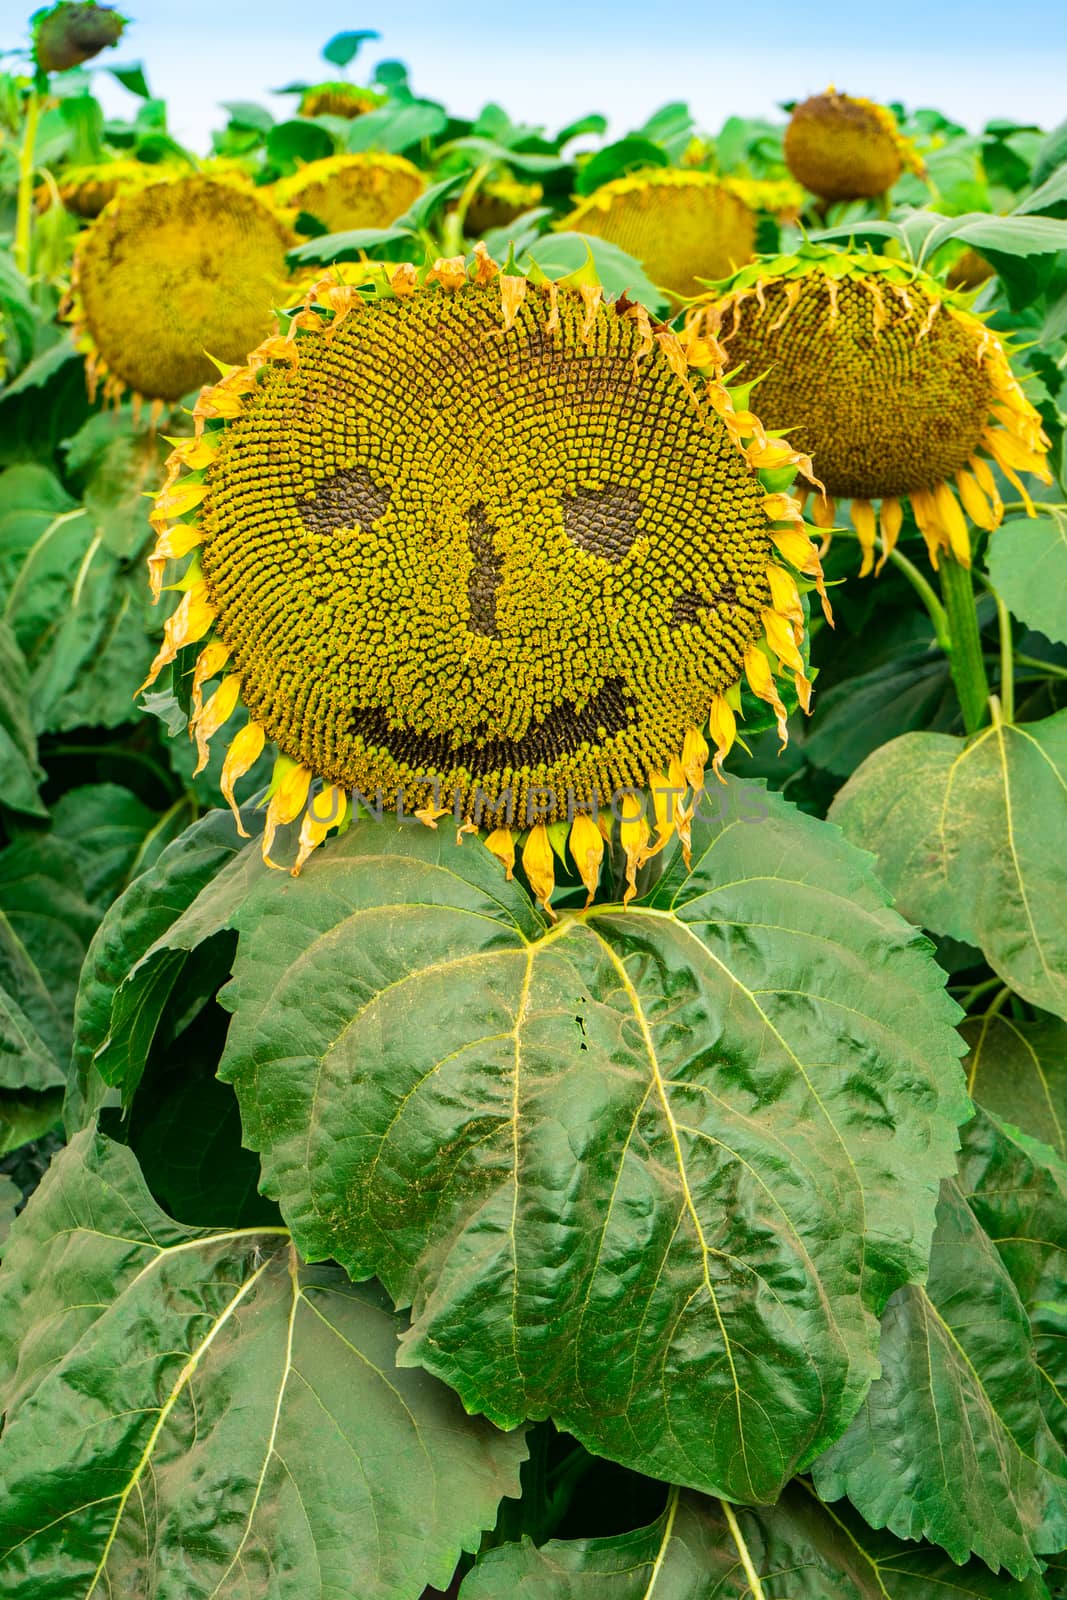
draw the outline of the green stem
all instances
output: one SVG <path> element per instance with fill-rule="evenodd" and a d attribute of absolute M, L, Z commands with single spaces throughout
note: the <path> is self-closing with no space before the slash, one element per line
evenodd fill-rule
<path fill-rule="evenodd" d="M 35 86 L 31 86 L 26 106 L 25 121 L 19 159 L 19 174 L 13 258 L 16 267 L 25 277 L 30 274 L 33 204 L 33 186 L 35 166 L 35 152 L 40 106 L 39 96 Z"/>
<path fill-rule="evenodd" d="M 942 596 L 946 613 L 950 640 L 949 660 L 967 735 L 975 733 L 985 721 L 990 693 L 984 665 L 971 572 L 946 553 L 940 567 Z"/>
<path fill-rule="evenodd" d="M 1000 647 L 1000 696 L 1003 720 L 1010 724 L 1014 719 L 1015 703 L 1012 625 L 1010 612 L 1000 597 L 996 594 Z"/>
<path fill-rule="evenodd" d="M 474 170 L 461 192 L 454 209 L 445 216 L 442 230 L 443 252 L 446 256 L 462 254 L 467 212 L 491 168 L 492 163 L 483 163 Z"/>
<path fill-rule="evenodd" d="M 1067 667 L 1022 654 L 1017 654 L 1014 659 L 1018 665 L 1034 669 L 1045 677 L 1060 677 L 1067 678 Z"/>
<path fill-rule="evenodd" d="M 938 645 L 947 653 L 951 650 L 951 639 L 948 616 L 932 586 L 921 571 L 897 549 L 890 554 L 890 561 L 904 575 L 923 601 L 933 624 Z"/>
<path fill-rule="evenodd" d="M 894 549 L 889 556 L 890 561 L 908 581 L 922 600 L 932 622 L 939 647 L 948 653 L 951 647 L 948 619 L 945 609 L 932 586 L 923 573 L 898 549 Z M 859 537 L 851 528 L 838 528 L 834 530 L 834 537 Z"/>
<path fill-rule="evenodd" d="M 732 1507 L 726 1500 L 720 1500 L 728 1527 L 738 1552 L 743 1570 L 747 1579 L 752 1600 L 766 1600 L 766 1596 L 747 1545 Z"/>
<path fill-rule="evenodd" d="M 975 1000 L 990 989 L 998 987 L 1002 980 L 995 976 L 989 979 L 984 980 L 972 986 L 962 995 L 958 997 L 958 1002 L 965 1011 L 969 1011 Z"/>

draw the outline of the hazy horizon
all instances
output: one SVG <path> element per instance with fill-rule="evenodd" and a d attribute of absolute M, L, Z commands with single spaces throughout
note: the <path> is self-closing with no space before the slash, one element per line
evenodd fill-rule
<path fill-rule="evenodd" d="M 339 75 L 321 60 L 321 46 L 342 29 L 377 28 L 382 38 L 365 46 L 349 75 L 366 82 L 380 59 L 401 59 L 408 63 L 415 92 L 444 102 L 458 115 L 474 115 L 489 99 L 499 102 L 516 119 L 557 127 L 590 110 L 608 116 L 611 136 L 619 136 L 668 100 L 687 100 L 700 126 L 714 132 L 729 115 L 776 116 L 779 103 L 820 90 L 831 82 L 853 94 L 938 108 L 970 128 L 997 116 L 1050 127 L 1067 117 L 1067 23 L 1062 6 L 1042 0 L 1025 8 L 1025 27 L 1004 38 L 1004 8 L 990 0 L 974 0 L 964 15 L 911 0 L 899 0 L 889 13 L 861 15 L 843 0 L 810 8 L 774 0 L 749 8 L 701 5 L 692 0 L 673 5 L 655 30 L 643 25 L 634 0 L 623 0 L 602 9 L 545 0 L 536 11 L 473 0 L 452 9 L 420 0 L 362 15 L 342 0 L 321 0 L 307 14 L 277 3 L 229 3 L 189 0 L 177 5 L 131 0 L 121 7 L 133 18 L 119 49 L 103 58 L 106 65 L 143 61 L 153 92 L 169 100 L 172 133 L 198 150 L 207 148 L 211 128 L 224 125 L 221 100 L 256 100 L 280 115 L 294 103 L 269 94 L 289 81 Z M 110 111 L 129 113 L 133 99 L 105 74 L 96 74 L 96 89 Z"/>

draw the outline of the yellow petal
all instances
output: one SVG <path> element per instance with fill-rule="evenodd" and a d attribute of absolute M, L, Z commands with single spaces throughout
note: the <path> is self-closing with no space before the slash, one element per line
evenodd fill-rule
<path fill-rule="evenodd" d="M 574 817 L 569 836 L 569 850 L 588 894 L 586 905 L 591 904 L 597 887 L 605 846 L 603 836 L 596 822 L 588 813 L 580 812 Z"/>
<path fill-rule="evenodd" d="M 501 305 L 504 331 L 510 330 L 517 316 L 526 294 L 529 281 L 524 277 L 509 275 L 501 275 L 500 280 Z"/>
<path fill-rule="evenodd" d="M 257 723 L 249 722 L 244 728 L 240 729 L 230 744 L 220 780 L 221 791 L 230 806 L 234 816 L 238 833 L 245 838 L 250 837 L 243 825 L 234 796 L 234 784 L 253 767 L 261 754 L 265 743 L 265 732 Z"/>
<path fill-rule="evenodd" d="M 713 770 L 720 781 L 725 783 L 725 777 L 722 771 L 722 763 L 728 755 L 736 739 L 736 720 L 734 712 L 724 695 L 719 694 L 713 700 L 709 715 L 709 730 L 716 749 L 713 761 Z"/>
<path fill-rule="evenodd" d="M 779 553 L 797 570 L 808 575 L 822 571 L 817 550 L 806 534 L 798 530 L 771 530 L 771 539 Z"/>
<path fill-rule="evenodd" d="M 792 495 L 780 492 L 765 496 L 762 503 L 764 511 L 770 521 L 781 521 L 802 522 L 802 511 L 799 501 Z"/>
<path fill-rule="evenodd" d="M 789 621 L 775 611 L 763 610 L 761 617 L 768 642 L 781 664 L 789 667 L 795 671 L 803 672 L 804 664 L 795 640 Z"/>
<path fill-rule="evenodd" d="M 516 853 L 514 836 L 511 830 L 504 826 L 491 831 L 484 841 L 485 847 L 499 859 L 504 866 L 507 880 L 512 880 Z"/>
<path fill-rule="evenodd" d="M 626 861 L 626 877 L 627 885 L 623 899 L 624 907 L 636 893 L 636 875 L 649 839 L 650 829 L 645 817 L 645 802 L 641 795 L 633 791 L 624 793 L 622 804 L 622 815 L 620 823 L 620 838 Z"/>
<path fill-rule="evenodd" d="M 862 553 L 862 561 L 859 576 L 864 577 L 870 573 L 874 564 L 874 551 L 876 536 L 876 522 L 874 509 L 870 500 L 860 499 L 853 499 L 850 504 L 850 516 L 857 533 Z"/>
<path fill-rule="evenodd" d="M 278 827 L 292 822 L 306 803 L 311 780 L 311 771 L 286 758 L 280 758 L 280 762 L 286 763 L 284 774 L 269 803 L 266 816 L 262 847 L 263 858 L 268 866 L 276 867 L 269 854 Z"/>
<path fill-rule="evenodd" d="M 949 550 L 948 536 L 941 523 L 935 498 L 932 492 L 927 490 L 912 490 L 909 496 L 915 518 L 926 544 L 930 562 L 936 572 L 938 569 L 941 549 Z"/>
<path fill-rule="evenodd" d="M 209 741 L 234 711 L 239 697 L 241 678 L 240 673 L 230 673 L 222 682 L 216 691 L 202 707 L 193 724 L 199 757 L 192 776 L 196 776 L 206 767 L 209 757 Z"/>
<path fill-rule="evenodd" d="M 988 463 L 978 455 L 971 459 L 969 464 L 978 485 L 991 504 L 996 525 L 998 527 L 1003 515 L 1003 503 L 997 486 L 995 477 Z"/>
<path fill-rule="evenodd" d="M 820 494 L 815 497 L 812 510 L 812 520 L 815 525 L 826 532 L 834 527 L 836 511 L 835 504 L 832 498 L 824 494 Z"/>
<path fill-rule="evenodd" d="M 220 640 L 212 640 L 199 654 L 194 669 L 191 693 L 190 736 L 193 735 L 195 724 L 203 710 L 203 685 L 219 674 L 230 657 L 230 647 Z"/>
<path fill-rule="evenodd" d="M 973 474 L 965 469 L 961 469 L 957 474 L 957 485 L 962 503 L 967 514 L 975 525 L 987 531 L 994 531 L 998 524 L 998 519 L 991 504 Z"/>
<path fill-rule="evenodd" d="M 206 484 L 187 480 L 176 484 L 172 488 L 156 497 L 152 514 L 153 520 L 176 518 L 180 517 L 201 504 L 208 492 Z"/>
<path fill-rule="evenodd" d="M 665 774 L 654 772 L 649 774 L 648 785 L 652 798 L 656 829 L 656 839 L 647 843 L 641 853 L 640 864 L 660 853 L 675 834 L 680 810 L 684 802 L 686 784 L 683 775 L 679 772 L 680 781 L 677 785 Z"/>
<path fill-rule="evenodd" d="M 175 659 L 181 648 L 202 638 L 214 621 L 216 613 L 208 596 L 206 584 L 201 580 L 185 592 L 179 605 L 164 626 L 164 641 L 153 662 L 148 676 L 136 693 L 141 693 L 154 682 L 161 669 Z"/>
<path fill-rule="evenodd" d="M 297 876 L 310 855 L 324 840 L 331 828 L 340 826 L 343 822 L 347 811 L 348 801 L 344 790 L 338 785 L 328 785 L 309 801 L 301 826 L 298 843 L 298 853 L 291 871 L 292 876 Z"/>
<path fill-rule="evenodd" d="M 153 550 L 148 559 L 150 588 L 154 603 L 158 602 L 162 587 L 162 581 L 167 561 L 174 559 L 180 559 L 202 542 L 202 532 L 195 524 L 177 524 L 160 532 Z"/>
<path fill-rule="evenodd" d="M 545 822 L 537 822 L 530 831 L 522 851 L 522 864 L 534 894 L 551 916 L 550 900 L 555 886 L 553 852 Z"/>
<path fill-rule="evenodd" d="M 935 487 L 934 496 L 939 520 L 948 537 L 950 550 L 959 564 L 969 568 L 971 564 L 970 538 L 966 520 L 950 486 L 942 481 Z"/>
<path fill-rule="evenodd" d="M 692 725 L 686 732 L 683 743 L 681 762 L 686 780 L 695 793 L 699 794 L 704 785 L 706 767 L 709 756 L 709 747 L 701 730 Z"/>
<path fill-rule="evenodd" d="M 790 574 L 772 562 L 766 569 L 766 576 L 770 587 L 772 606 L 774 610 L 799 625 L 803 625 L 803 611 L 796 583 Z"/>
<path fill-rule="evenodd" d="M 899 500 L 895 497 L 887 497 L 882 500 L 880 510 L 880 527 L 882 546 L 882 552 L 875 569 L 875 576 L 879 575 L 896 546 L 903 521 L 903 511 Z"/>
<path fill-rule="evenodd" d="M 751 645 L 745 650 L 744 665 L 747 680 L 752 691 L 759 698 L 770 705 L 775 713 L 781 748 L 785 748 L 788 741 L 787 721 L 785 709 L 775 685 L 769 661 L 757 646 Z"/>

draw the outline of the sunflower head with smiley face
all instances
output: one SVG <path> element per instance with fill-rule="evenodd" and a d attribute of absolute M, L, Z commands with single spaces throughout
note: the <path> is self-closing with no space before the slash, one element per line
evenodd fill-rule
<path fill-rule="evenodd" d="M 293 872 L 357 804 L 402 809 L 434 827 L 450 815 L 462 833 L 479 833 L 511 872 L 518 846 L 530 885 L 547 906 L 555 882 L 554 855 L 569 856 L 592 897 L 615 813 L 632 894 L 638 867 L 677 834 L 684 845 L 709 758 L 716 774 L 735 740 L 742 684 L 772 708 L 785 739 L 784 686 L 808 704 L 801 592 L 823 587 L 818 557 L 788 486 L 801 459 L 784 439 L 767 434 L 741 394 L 726 387 L 716 341 L 672 332 L 624 296 L 610 303 L 586 271 L 560 283 L 502 271 L 479 246 L 471 260 L 440 260 L 430 269 L 381 264 L 319 281 L 244 367 L 231 370 L 196 403 L 196 437 L 178 442 L 153 514 L 158 537 L 149 568 L 157 596 L 169 576 L 181 594 L 148 680 L 195 644 L 190 727 L 205 763 L 210 739 L 243 703 L 249 717 L 229 745 L 221 786 L 228 802 L 269 741 L 279 752 L 266 802 L 263 854 L 270 861 L 278 826 L 301 819 Z"/>

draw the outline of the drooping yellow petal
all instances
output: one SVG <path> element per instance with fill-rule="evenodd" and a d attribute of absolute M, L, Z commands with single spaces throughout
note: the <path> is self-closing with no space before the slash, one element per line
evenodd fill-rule
<path fill-rule="evenodd" d="M 803 672 L 804 666 L 790 622 L 775 611 L 765 610 L 761 613 L 764 630 L 769 644 L 782 665 L 790 667 L 794 671 Z"/>
<path fill-rule="evenodd" d="M 180 517 L 201 504 L 207 494 L 207 487 L 204 483 L 186 480 L 177 483 L 156 497 L 152 513 L 152 521 L 166 520 Z"/>
<path fill-rule="evenodd" d="M 270 858 L 270 853 L 278 827 L 293 822 L 306 803 L 312 776 L 310 770 L 282 756 L 280 763 L 285 763 L 284 773 L 268 805 L 262 844 L 263 859 L 269 867 L 278 867 Z"/>
<path fill-rule="evenodd" d="M 932 492 L 927 490 L 912 490 L 909 496 L 915 518 L 925 542 L 932 567 L 937 572 L 941 551 L 949 549 L 948 536 L 941 523 L 935 498 Z"/>
<path fill-rule="evenodd" d="M 183 594 L 181 602 L 164 626 L 164 641 L 152 664 L 148 676 L 136 693 L 141 693 L 152 684 L 164 666 L 172 662 L 183 647 L 202 638 L 215 620 L 215 610 L 208 596 L 206 584 L 201 580 Z"/>
<path fill-rule="evenodd" d="M 818 494 L 814 500 L 812 510 L 812 522 L 820 529 L 827 532 L 833 529 L 835 523 L 836 509 L 834 500 L 826 494 Z"/>
<path fill-rule="evenodd" d="M 873 570 L 876 535 L 876 520 L 873 504 L 867 499 L 853 499 L 850 503 L 850 517 L 857 534 L 862 553 L 860 577 L 866 576 Z"/>
<path fill-rule="evenodd" d="M 331 828 L 339 826 L 343 823 L 348 807 L 347 796 L 340 785 L 328 785 L 309 800 L 301 826 L 298 843 L 298 853 L 291 871 L 292 876 L 297 876 L 310 855 L 325 839 Z"/>
<path fill-rule="evenodd" d="M 881 503 L 879 520 L 881 536 L 882 552 L 875 568 L 875 576 L 879 575 L 896 546 L 903 521 L 903 511 L 899 499 L 895 497 L 884 497 Z"/>
<path fill-rule="evenodd" d="M 817 550 L 806 534 L 799 530 L 784 530 L 772 529 L 770 536 L 778 552 L 797 570 L 807 575 L 813 575 L 822 570 Z"/>
<path fill-rule="evenodd" d="M 504 866 L 507 880 L 512 880 L 516 855 L 515 838 L 510 828 L 500 827 L 490 832 L 484 841 L 486 847 Z"/>
<path fill-rule="evenodd" d="M 769 660 L 756 645 L 748 645 L 744 658 L 745 674 L 751 690 L 759 698 L 771 706 L 775 714 L 782 750 L 787 746 L 788 738 L 786 711 L 776 688 Z"/>
<path fill-rule="evenodd" d="M 713 699 L 709 715 L 709 731 L 716 748 L 713 763 L 713 770 L 721 782 L 726 782 L 722 769 L 722 763 L 729 754 L 736 738 L 736 720 L 734 712 L 724 695 L 720 694 Z"/>
<path fill-rule="evenodd" d="M 679 814 L 684 802 L 686 785 L 683 773 L 679 770 L 680 783 L 675 784 L 669 776 L 658 772 L 649 773 L 648 787 L 651 794 L 656 828 L 655 839 L 651 838 L 642 851 L 640 864 L 660 853 L 677 831 Z"/>
<path fill-rule="evenodd" d="M 620 839 L 626 861 L 626 877 L 627 887 L 622 898 L 625 907 L 636 893 L 636 875 L 644 855 L 650 834 L 650 829 L 645 816 L 645 802 L 643 796 L 632 790 L 623 795 L 620 825 Z"/>
<path fill-rule="evenodd" d="M 942 481 L 933 491 L 939 520 L 947 535 L 951 552 L 960 565 L 969 568 L 971 564 L 970 536 L 966 520 L 950 486 Z"/>
<path fill-rule="evenodd" d="M 551 896 L 555 886 L 554 857 L 547 826 L 544 822 L 538 822 L 531 828 L 522 851 L 522 864 L 535 896 L 554 919 L 550 903 Z"/>
<path fill-rule="evenodd" d="M 704 785 L 706 768 L 709 756 L 709 747 L 702 731 L 697 726 L 689 726 L 684 737 L 681 762 L 686 780 L 696 795 L 700 793 Z"/>
<path fill-rule="evenodd" d="M 253 767 L 261 754 L 265 743 L 265 734 L 263 728 L 254 722 L 250 722 L 235 735 L 230 744 L 224 765 L 220 782 L 220 788 L 234 815 L 238 833 L 245 838 L 250 837 L 242 823 L 239 810 L 234 797 L 234 784 Z"/>
<path fill-rule="evenodd" d="M 148 560 L 150 590 L 154 604 L 158 602 L 162 589 L 162 582 L 167 562 L 174 559 L 180 559 L 202 542 L 202 532 L 196 525 L 179 523 L 160 532 Z"/>
<path fill-rule="evenodd" d="M 993 532 L 999 523 L 995 512 L 986 495 L 971 472 L 962 468 L 957 474 L 957 485 L 962 503 L 967 514 L 975 525 L 989 532 Z"/>
<path fill-rule="evenodd" d="M 779 492 L 765 496 L 763 503 L 764 511 L 771 522 L 784 521 L 802 523 L 803 518 L 801 504 L 793 495 Z"/>
<path fill-rule="evenodd" d="M 978 485 L 990 503 L 995 521 L 995 526 L 999 526 L 1003 516 L 1003 504 L 994 475 L 987 461 L 979 455 L 971 458 L 969 464 Z"/>
<path fill-rule="evenodd" d="M 193 736 L 195 725 L 203 710 L 203 686 L 219 674 L 229 659 L 231 649 L 222 641 L 217 639 L 211 641 L 200 653 L 195 664 L 191 692 L 190 738 Z"/>
<path fill-rule="evenodd" d="M 596 891 L 605 848 L 604 838 L 595 820 L 588 813 L 580 812 L 574 817 L 569 836 L 569 849 L 582 881 L 587 890 L 587 906 L 591 904 Z"/>
<path fill-rule="evenodd" d="M 191 725 L 195 734 L 199 759 L 193 773 L 194 778 L 206 767 L 209 757 L 209 741 L 233 713 L 238 701 L 242 675 L 235 672 L 226 676 L 219 687 L 203 706 Z"/>
<path fill-rule="evenodd" d="M 775 611 L 799 626 L 803 627 L 804 615 L 796 583 L 788 572 L 774 563 L 770 563 L 765 570 L 771 593 L 772 606 Z"/>

